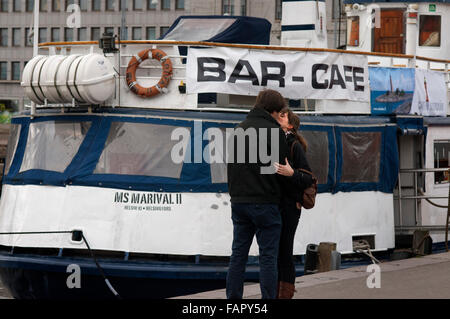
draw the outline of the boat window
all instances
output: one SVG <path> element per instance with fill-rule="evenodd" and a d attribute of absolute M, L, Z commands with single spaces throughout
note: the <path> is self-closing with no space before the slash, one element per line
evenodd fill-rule
<path fill-rule="evenodd" d="M 435 140 L 434 143 L 434 168 L 450 168 L 450 140 Z M 449 183 L 449 174 L 448 170 L 443 172 L 435 172 L 435 184 Z"/>
<path fill-rule="evenodd" d="M 59 172 L 63 172 L 71 162 L 78 150 L 91 125 L 91 122 L 46 121 L 45 122 L 30 123 L 25 153 L 20 170 L 20 172 L 32 169 L 39 169 Z"/>
<path fill-rule="evenodd" d="M 212 38 L 216 35 L 221 33 L 234 23 L 237 19 L 200 19 L 192 18 L 190 19 L 181 19 L 174 29 L 164 36 L 164 40 L 172 40 L 195 41 L 201 41 L 208 40 Z"/>
<path fill-rule="evenodd" d="M 437 15 L 420 15 L 419 34 L 419 46 L 435 46 L 440 47 L 441 29 L 441 16 Z"/>
<path fill-rule="evenodd" d="M 5 165 L 5 171 L 4 175 L 7 175 L 9 171 L 13 158 L 14 154 L 15 154 L 19 138 L 21 125 L 19 124 L 11 124 L 10 128 L 10 132 L 8 140 L 8 145 L 6 154 Z"/>
<path fill-rule="evenodd" d="M 378 182 L 379 180 L 380 159 L 381 153 L 381 132 L 342 132 L 342 176 L 340 181 L 344 183 Z"/>
<path fill-rule="evenodd" d="M 227 157 L 226 149 L 228 144 L 229 138 L 231 134 L 226 132 L 226 128 L 215 128 L 212 130 L 208 129 L 208 139 L 209 143 L 207 148 L 209 159 L 211 174 L 211 183 L 227 183 Z"/>
<path fill-rule="evenodd" d="M 155 176 L 159 177 L 180 178 L 183 163 L 172 159 L 171 153 L 174 146 L 181 142 L 178 140 L 171 140 L 172 132 L 177 128 L 176 126 L 141 123 L 119 122 L 112 122 L 105 146 L 95 170 L 94 173 L 99 174 L 113 174 L 134 175 Z M 186 129 L 190 132 L 189 128 Z"/>
<path fill-rule="evenodd" d="M 306 139 L 308 144 L 308 148 L 306 153 L 306 157 L 312 171 L 316 175 L 319 184 L 326 184 L 327 180 L 329 163 L 328 138 L 328 133 L 323 131 L 311 131 L 300 131 L 301 135 Z"/>
<path fill-rule="evenodd" d="M 352 16 L 347 18 L 347 27 L 349 31 L 347 33 L 347 45 L 350 46 L 359 46 L 359 16 Z"/>

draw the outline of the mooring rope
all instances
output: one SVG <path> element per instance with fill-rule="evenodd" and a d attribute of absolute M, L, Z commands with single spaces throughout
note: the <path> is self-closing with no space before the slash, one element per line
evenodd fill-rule
<path fill-rule="evenodd" d="M 380 261 L 372 255 L 372 253 L 370 249 L 370 244 L 365 240 L 357 240 L 359 241 L 354 241 L 353 244 L 354 248 L 353 249 L 355 252 L 362 253 L 369 257 L 372 260 L 373 264 L 380 263 Z M 366 249 L 367 251 L 367 252 L 365 251 Z"/>
<path fill-rule="evenodd" d="M 74 230 L 70 231 L 48 231 L 26 232 L 0 232 L 0 235 L 19 235 L 42 234 L 66 234 L 70 233 L 72 234 L 76 232 L 80 232 L 83 240 L 100 273 L 109 289 L 114 295 L 116 298 L 121 299 L 120 295 L 118 293 L 114 288 L 106 276 L 103 270 L 98 262 L 96 257 L 87 240 L 83 232 L 78 230 Z"/>

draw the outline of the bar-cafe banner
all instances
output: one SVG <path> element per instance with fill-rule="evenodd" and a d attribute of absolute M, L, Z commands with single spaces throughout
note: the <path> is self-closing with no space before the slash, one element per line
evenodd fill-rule
<path fill-rule="evenodd" d="M 292 99 L 339 99 L 368 102 L 369 96 L 367 57 L 362 55 L 356 55 L 322 52 L 310 52 L 276 53 L 245 49 L 227 48 L 189 48 L 186 70 L 186 79 L 187 93 L 220 93 L 256 96 L 264 88 L 270 88 L 279 91 L 284 97 Z"/>
<path fill-rule="evenodd" d="M 427 116 L 446 116 L 447 100 L 447 92 L 444 73 L 440 72 L 420 69 L 406 68 L 369 67 L 371 114 L 407 114 Z"/>

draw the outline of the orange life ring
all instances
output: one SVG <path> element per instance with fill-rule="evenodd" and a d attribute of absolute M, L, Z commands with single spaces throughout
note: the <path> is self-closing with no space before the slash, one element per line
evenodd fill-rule
<path fill-rule="evenodd" d="M 145 97 L 151 97 L 156 95 L 162 92 L 163 88 L 167 88 L 169 84 L 170 80 L 172 76 L 172 64 L 170 59 L 169 59 L 164 51 L 157 49 L 147 49 L 138 53 L 137 56 L 133 56 L 130 60 L 127 67 L 126 74 L 126 78 L 127 84 L 130 90 L 134 93 L 140 96 Z M 140 63 L 149 58 L 151 53 L 151 58 L 161 61 L 162 67 L 162 74 L 161 78 L 157 84 L 151 87 L 143 87 L 137 83 L 136 76 L 136 71 Z"/>

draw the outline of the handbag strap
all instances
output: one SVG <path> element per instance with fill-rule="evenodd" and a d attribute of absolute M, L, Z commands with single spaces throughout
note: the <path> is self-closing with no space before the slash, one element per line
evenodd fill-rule
<path fill-rule="evenodd" d="M 313 176 L 315 175 L 311 172 L 305 169 L 299 168 L 297 168 L 297 170 L 307 173 Z"/>
<path fill-rule="evenodd" d="M 297 170 L 304 172 L 312 176 L 313 182 L 313 184 L 318 182 L 318 180 L 316 176 L 314 175 L 315 174 L 305 169 L 299 168 Z"/>

